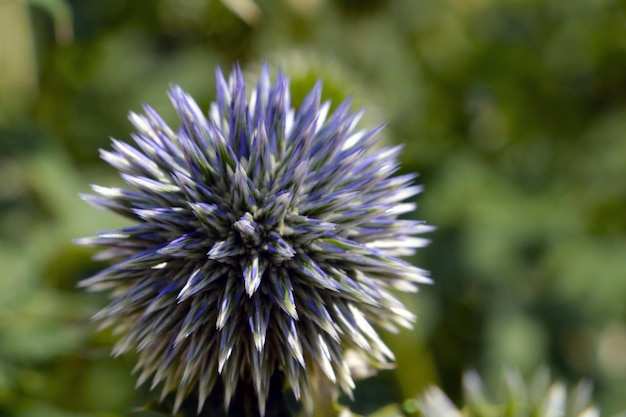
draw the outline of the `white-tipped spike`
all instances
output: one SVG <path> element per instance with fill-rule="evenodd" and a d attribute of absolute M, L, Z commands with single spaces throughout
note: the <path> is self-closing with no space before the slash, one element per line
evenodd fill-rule
<path fill-rule="evenodd" d="M 218 374 L 222 374 L 223 369 L 226 362 L 230 357 L 232 353 L 233 349 L 233 347 L 231 347 L 223 351 L 220 351 L 219 355 L 218 364 Z"/>
<path fill-rule="evenodd" d="M 334 383 L 336 382 L 336 376 L 332 366 L 330 352 L 326 343 L 320 334 L 318 337 L 318 345 L 322 354 L 318 359 L 323 372 L 330 381 Z"/>
<path fill-rule="evenodd" d="M 245 289 L 249 297 L 252 297 L 258 288 L 261 282 L 262 275 L 262 271 L 260 271 L 259 262 L 258 256 L 254 255 L 251 260 L 249 264 L 245 267 L 243 272 Z"/>
<path fill-rule="evenodd" d="M 299 340 L 295 324 L 292 320 L 291 324 L 291 328 L 288 334 L 287 340 L 288 346 L 292 354 L 303 367 L 305 366 L 305 363 L 301 344 Z"/>

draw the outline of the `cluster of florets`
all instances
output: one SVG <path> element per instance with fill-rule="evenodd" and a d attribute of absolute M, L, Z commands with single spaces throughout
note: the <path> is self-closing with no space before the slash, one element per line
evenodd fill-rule
<path fill-rule="evenodd" d="M 153 387 L 162 384 L 162 394 L 176 393 L 175 410 L 189 394 L 199 397 L 199 411 L 219 379 L 223 387 L 226 406 L 241 383 L 253 386 L 263 414 L 272 375 L 282 373 L 296 396 L 311 410 L 311 373 L 318 372 L 350 394 L 354 384 L 343 354 L 350 348 L 377 366 L 385 366 L 394 358 L 371 324 L 395 331 L 397 326 L 410 327 L 414 317 L 392 294 L 392 290 L 413 291 L 416 283 L 429 283 L 425 272 L 398 258 L 424 245 L 426 240 L 414 236 L 429 230 L 422 222 L 397 218 L 414 209 L 414 204 L 405 201 L 420 192 L 413 175 L 397 176 L 399 147 L 375 147 L 380 129 L 357 130 L 360 113 L 352 113 L 347 100 L 330 113 L 331 103 L 320 103 L 321 85 L 316 85 L 297 111 L 291 108 L 288 79 L 279 72 L 273 85 L 266 67 L 248 98 L 241 71 L 237 67 L 227 80 L 217 70 L 217 98 L 206 116 L 189 95 L 175 85 L 169 95 L 180 119 L 180 126 L 173 130 L 147 105 L 143 116 L 132 113 L 129 118 L 137 130 L 133 137 L 136 147 L 113 139 L 113 151 L 101 151 L 102 158 L 119 171 L 130 189 L 93 186 L 94 194 L 84 198 L 95 206 L 119 213 L 137 224 L 79 240 L 81 244 L 103 248 L 99 258 L 118 262 L 81 283 L 92 290 L 112 290 L 112 302 L 95 316 L 123 335 L 113 350 L 117 355 L 134 350 L 138 353 L 139 384 L 151 378 Z"/>

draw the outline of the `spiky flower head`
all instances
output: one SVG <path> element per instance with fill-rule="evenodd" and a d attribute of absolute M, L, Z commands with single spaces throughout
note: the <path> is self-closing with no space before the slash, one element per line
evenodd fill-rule
<path fill-rule="evenodd" d="M 205 116 L 193 99 L 176 85 L 168 93 L 181 123 L 173 130 L 147 105 L 142 116 L 131 112 L 130 119 L 137 131 L 133 136 L 136 147 L 113 139 L 113 151 L 101 151 L 102 158 L 118 170 L 130 189 L 92 186 L 96 194 L 83 197 L 97 207 L 115 212 L 135 221 L 136 225 L 78 240 L 82 244 L 103 248 L 99 258 L 118 262 L 81 283 L 91 290 L 112 290 L 112 303 L 95 316 L 123 335 L 113 353 L 138 352 L 139 384 L 152 377 L 153 387 L 161 383 L 163 396 L 176 392 L 175 410 L 188 395 L 198 395 L 199 410 L 219 379 L 227 406 L 239 384 L 252 386 L 262 415 L 272 375 L 283 374 L 295 395 L 311 411 L 311 374 L 318 372 L 350 394 L 354 384 L 343 356 L 347 349 L 354 350 L 375 365 L 384 366 L 394 358 L 371 324 L 395 331 L 397 325 L 409 328 L 414 317 L 390 291 L 394 288 L 404 291 L 416 290 L 415 283 L 429 283 L 424 271 L 398 258 L 424 245 L 426 240 L 414 236 L 429 230 L 422 222 L 398 219 L 399 215 L 412 211 L 415 204 L 404 201 L 420 192 L 420 187 L 411 185 L 414 175 L 397 176 L 399 147 L 375 148 L 380 127 L 369 131 L 356 129 L 361 113 L 351 113 L 349 100 L 330 113 L 330 102 L 320 103 L 321 83 L 316 84 L 297 111 L 290 107 L 289 80 L 279 72 L 273 85 L 266 67 L 248 98 L 241 70 L 235 67 L 228 80 L 217 70 L 217 98 Z"/>
<path fill-rule="evenodd" d="M 592 391 L 592 385 L 587 381 L 582 381 L 568 392 L 564 383 L 551 381 L 549 371 L 545 368 L 539 368 L 531 382 L 526 383 L 517 371 L 510 370 L 505 373 L 505 396 L 502 400 L 495 402 L 486 395 L 481 378 L 475 371 L 468 372 L 464 375 L 463 384 L 465 395 L 464 405 L 460 410 L 439 388 L 433 387 L 428 388 L 420 398 L 408 404 L 409 414 L 418 417 L 484 417 L 503 416 L 536 417 L 599 417 L 601 412 L 591 403 Z"/>

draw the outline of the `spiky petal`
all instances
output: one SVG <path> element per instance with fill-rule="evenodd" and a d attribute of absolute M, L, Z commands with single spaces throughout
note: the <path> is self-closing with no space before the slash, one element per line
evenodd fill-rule
<path fill-rule="evenodd" d="M 316 86 L 298 109 L 291 109 L 288 79 L 279 72 L 273 85 L 266 67 L 248 99 L 241 70 L 236 67 L 227 79 L 217 70 L 217 98 L 205 116 L 193 99 L 179 87 L 173 87 L 169 94 L 181 122 L 177 129 L 170 128 L 152 108 L 145 106 L 143 115 L 131 113 L 130 120 L 138 131 L 133 136 L 136 147 L 114 139 L 112 151 L 102 151 L 102 157 L 120 172 L 129 189 L 93 186 L 94 194 L 84 198 L 97 207 L 119 213 L 137 224 L 80 240 L 81 244 L 103 248 L 100 258 L 118 261 L 81 284 L 93 290 L 113 290 L 113 300 L 96 317 L 124 335 L 115 347 L 116 354 L 137 350 L 141 383 L 151 377 L 153 388 L 161 383 L 163 395 L 175 392 L 177 405 L 194 391 L 200 398 L 200 409 L 219 377 L 223 385 L 226 406 L 240 383 L 251 384 L 256 392 L 260 411 L 264 409 L 271 375 L 284 373 L 295 395 L 311 405 L 309 373 L 314 368 L 348 392 L 354 384 L 342 357 L 348 348 L 359 353 L 375 365 L 386 366 L 394 357 L 370 324 L 394 330 L 396 325 L 410 327 L 413 317 L 392 294 L 391 289 L 415 291 L 415 284 L 431 282 L 425 272 L 398 258 L 426 244 L 426 240 L 414 237 L 430 229 L 421 222 L 397 218 L 414 209 L 414 203 L 404 202 L 419 192 L 412 175 L 393 176 L 398 169 L 399 147 L 375 148 L 380 129 L 356 130 L 361 113 L 351 113 L 348 100 L 330 114 L 330 103 L 320 103 L 321 83 Z"/>

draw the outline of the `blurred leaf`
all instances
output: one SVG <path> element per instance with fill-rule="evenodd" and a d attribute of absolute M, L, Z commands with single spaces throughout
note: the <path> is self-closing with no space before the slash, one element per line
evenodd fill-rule
<path fill-rule="evenodd" d="M 67 43 L 73 41 L 73 32 L 72 11 L 70 5 L 64 0 L 21 0 L 27 2 L 32 5 L 41 8 L 50 14 L 54 22 L 56 40 L 61 43 Z"/>
<path fill-rule="evenodd" d="M 18 0 L 4 0 L 0 4 L 0 125 L 4 127 L 8 121 L 19 120 L 32 104 L 37 95 L 38 86 L 36 58 L 33 34 L 27 8 Z"/>
<path fill-rule="evenodd" d="M 368 415 L 368 417 L 403 417 L 404 415 L 401 410 L 397 405 L 393 404 L 384 407 L 378 410 L 373 413 Z"/>

